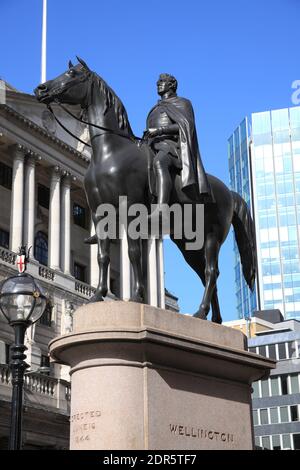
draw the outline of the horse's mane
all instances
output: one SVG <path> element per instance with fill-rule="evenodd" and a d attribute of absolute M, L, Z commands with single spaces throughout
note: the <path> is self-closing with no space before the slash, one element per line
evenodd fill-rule
<path fill-rule="evenodd" d="M 120 130 L 127 131 L 129 135 L 134 136 L 133 132 L 130 125 L 125 107 L 120 99 L 115 93 L 100 76 L 94 73 L 95 78 L 100 91 L 104 97 L 104 114 L 111 108 L 113 108 L 119 128 Z"/>

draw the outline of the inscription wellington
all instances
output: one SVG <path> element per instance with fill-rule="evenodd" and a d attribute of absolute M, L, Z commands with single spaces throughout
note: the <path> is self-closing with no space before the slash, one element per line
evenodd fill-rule
<path fill-rule="evenodd" d="M 196 426 L 188 426 L 176 424 L 170 424 L 169 427 L 171 434 L 179 436 L 189 437 L 194 438 L 215 441 L 220 441 L 226 443 L 234 443 L 234 435 L 230 433 L 226 433 L 207 429 L 200 428 Z"/>

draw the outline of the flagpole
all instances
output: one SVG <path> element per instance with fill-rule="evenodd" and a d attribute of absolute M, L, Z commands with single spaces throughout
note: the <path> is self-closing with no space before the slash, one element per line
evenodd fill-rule
<path fill-rule="evenodd" d="M 46 48 L 47 28 L 47 0 L 43 0 L 43 7 L 42 28 L 42 37 L 41 58 L 41 83 L 44 83 L 46 80 Z"/>

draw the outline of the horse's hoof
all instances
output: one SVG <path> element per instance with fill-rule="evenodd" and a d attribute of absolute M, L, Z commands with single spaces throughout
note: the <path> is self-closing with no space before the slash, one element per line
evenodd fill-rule
<path fill-rule="evenodd" d="M 84 244 L 92 245 L 93 244 L 97 244 L 97 238 L 96 234 L 92 236 L 84 239 Z"/>
<path fill-rule="evenodd" d="M 130 301 L 140 303 L 144 303 L 145 295 L 145 290 L 143 285 L 140 285 L 133 290 L 133 294 L 131 298 L 130 297 Z"/>
<path fill-rule="evenodd" d="M 205 312 L 201 311 L 197 311 L 193 316 L 193 317 L 198 318 L 203 320 L 207 320 L 207 318 Z"/>
<path fill-rule="evenodd" d="M 104 301 L 104 299 L 101 293 L 100 292 L 96 292 L 89 300 L 88 303 L 92 303 Z"/>
<path fill-rule="evenodd" d="M 222 319 L 221 317 L 217 317 L 217 318 L 212 317 L 212 321 L 213 323 L 222 324 Z"/>
<path fill-rule="evenodd" d="M 130 299 L 131 302 L 144 303 L 144 300 L 142 296 L 137 294 L 135 295 L 133 295 Z"/>

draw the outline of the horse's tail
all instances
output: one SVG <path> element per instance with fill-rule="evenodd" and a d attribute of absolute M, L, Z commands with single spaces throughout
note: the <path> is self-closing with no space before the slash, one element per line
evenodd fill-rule
<path fill-rule="evenodd" d="M 253 291 L 257 269 L 256 245 L 254 223 L 252 219 L 250 211 L 245 201 L 238 193 L 231 191 L 234 203 L 234 213 L 232 222 L 239 251 L 243 270 L 243 273 L 247 283 L 251 290 Z"/>

